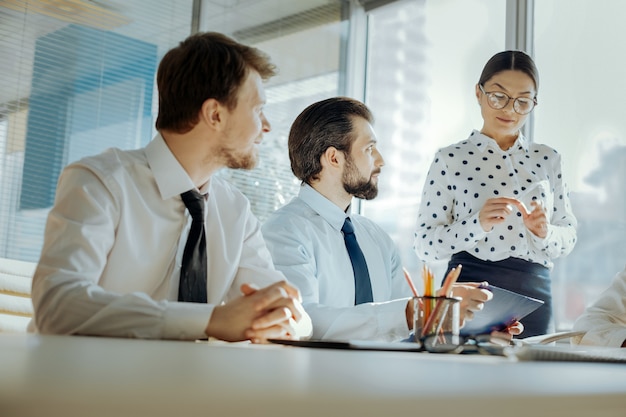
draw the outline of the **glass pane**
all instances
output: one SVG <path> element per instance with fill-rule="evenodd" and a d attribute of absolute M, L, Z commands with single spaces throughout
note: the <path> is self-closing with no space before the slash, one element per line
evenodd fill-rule
<path fill-rule="evenodd" d="M 4 2 L 0 10 L 0 126 L 0 257 L 37 261 L 41 247 L 45 220 L 53 202 L 58 175 L 65 165 L 84 156 L 98 153 L 108 147 L 133 148 L 145 145 L 154 135 L 153 121 L 156 114 L 155 70 L 162 55 L 190 33 L 192 1 L 159 0 L 154 2 L 126 1 L 88 2 L 80 0 L 47 2 L 36 0 L 27 2 Z"/>
<path fill-rule="evenodd" d="M 0 80 L 0 240 L 0 257 L 37 261 L 41 247 L 45 220 L 54 198 L 58 175 L 65 165 L 84 156 L 98 153 L 111 146 L 129 149 L 144 146 L 155 135 L 154 122 L 157 113 L 158 99 L 154 78 L 161 56 L 191 33 L 192 1 L 159 0 L 152 2 L 110 0 L 82 10 L 82 0 L 60 0 L 45 8 L 40 1 L 3 3 L 0 7 L 0 72 L 4 75 Z M 305 2 L 286 0 L 261 0 L 253 2 L 202 2 L 201 30 L 220 31 L 248 44 L 257 46 L 271 55 L 280 72 L 266 87 L 268 102 L 266 113 L 273 127 L 261 149 L 261 164 L 253 171 L 222 171 L 250 198 L 253 210 L 261 220 L 296 193 L 299 185 L 291 174 L 286 143 L 289 126 L 298 113 L 313 101 L 337 94 L 340 41 L 346 23 L 340 21 L 341 3 L 334 0 L 313 0 Z M 62 13 L 69 7 L 75 7 L 74 13 Z"/>
<path fill-rule="evenodd" d="M 415 275 L 419 270 L 419 260 L 412 249 L 418 209 L 423 182 L 435 152 L 439 148 L 466 138 L 474 128 L 480 129 L 482 121 L 474 93 L 474 88 L 484 64 L 493 54 L 502 50 L 505 42 L 505 2 L 497 0 L 470 1 L 464 0 L 423 1 L 401 2 L 378 9 L 369 14 L 369 56 L 366 100 L 376 119 L 374 127 L 378 137 L 380 150 L 386 162 L 379 180 L 379 196 L 374 200 L 363 203 L 364 214 L 378 223 L 392 236 L 399 247 L 406 267 Z M 442 276 L 445 265 L 430 265 L 438 276 Z"/>
<path fill-rule="evenodd" d="M 338 94 L 341 35 L 348 21 L 341 21 L 341 3 L 333 0 L 321 0 L 302 2 L 268 0 L 243 6 L 235 13 L 245 16 L 254 15 L 258 9 L 263 15 L 272 16 L 273 20 L 261 22 L 243 29 L 232 31 L 232 35 L 240 41 L 257 47 L 270 55 L 279 70 L 278 75 L 270 80 L 266 88 L 267 102 L 265 113 L 272 127 L 272 131 L 265 135 L 260 150 L 258 166 L 253 171 L 235 170 L 224 170 L 220 174 L 229 179 L 249 198 L 253 212 L 262 223 L 274 211 L 291 200 L 299 191 L 300 183 L 291 172 L 287 144 L 290 126 L 299 113 L 312 103 Z M 222 22 L 236 20 L 226 16 L 222 16 Z M 261 8 L 258 3 L 265 3 Z"/>
<path fill-rule="evenodd" d="M 551 0 L 535 2 L 535 45 L 536 61 L 540 74 L 539 106 L 535 112 L 535 139 L 557 149 L 563 156 L 565 175 L 570 187 L 572 204 L 579 223 L 577 245 L 568 256 L 557 261 L 552 275 L 557 324 L 561 328 L 569 328 L 587 304 L 596 299 L 599 293 L 607 287 L 612 277 L 623 268 L 626 261 L 626 150 L 626 122 L 622 102 L 626 84 L 623 74 L 626 58 L 621 52 L 626 40 L 626 28 L 623 24 L 623 17 L 626 13 L 626 3 L 619 0 L 592 2 L 584 0 Z"/>

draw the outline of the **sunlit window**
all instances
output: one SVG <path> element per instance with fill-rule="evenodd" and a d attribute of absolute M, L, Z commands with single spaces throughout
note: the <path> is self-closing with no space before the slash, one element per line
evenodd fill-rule
<path fill-rule="evenodd" d="M 416 275 L 421 265 L 412 248 L 418 208 L 423 182 L 435 152 L 439 148 L 466 138 L 473 128 L 481 128 L 482 122 L 474 93 L 474 88 L 486 60 L 505 47 L 505 2 L 497 0 L 482 1 L 446 0 L 402 2 L 378 9 L 370 13 L 369 22 L 368 80 L 366 101 L 373 111 L 380 150 L 386 162 L 379 180 L 379 196 L 374 200 L 363 203 L 364 213 L 385 228 L 398 244 L 405 266 Z M 432 264 L 432 268 L 441 276 L 445 264 Z"/>
<path fill-rule="evenodd" d="M 623 94 L 626 89 L 626 80 L 623 75 L 626 59 L 622 53 L 626 40 L 626 29 L 623 24 L 623 18 L 626 14 L 626 3 L 619 0 L 592 2 L 581 0 L 535 1 L 535 44 L 536 60 L 540 73 L 539 105 L 535 115 L 535 136 L 537 141 L 546 143 L 555 148 L 563 155 L 564 173 L 570 186 L 572 205 L 578 220 L 578 243 L 570 255 L 557 261 L 552 275 L 557 321 L 562 327 L 569 327 L 586 305 L 595 300 L 598 294 L 608 286 L 611 278 L 626 265 L 626 123 Z"/>

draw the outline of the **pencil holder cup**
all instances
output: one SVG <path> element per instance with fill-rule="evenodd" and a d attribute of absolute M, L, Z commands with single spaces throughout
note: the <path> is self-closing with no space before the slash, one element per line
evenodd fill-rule
<path fill-rule="evenodd" d="M 425 351 L 438 353 L 453 352 L 459 349 L 462 343 L 462 339 L 459 333 L 460 327 L 460 304 L 461 298 L 449 297 L 433 297 L 424 296 L 413 298 L 414 308 L 414 327 L 415 341 Z"/>

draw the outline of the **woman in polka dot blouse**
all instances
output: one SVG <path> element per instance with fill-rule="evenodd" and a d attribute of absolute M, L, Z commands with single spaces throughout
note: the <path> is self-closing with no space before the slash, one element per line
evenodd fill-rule
<path fill-rule="evenodd" d="M 553 332 L 550 272 L 553 266 L 552 259 L 569 254 L 575 245 L 577 223 L 572 211 L 565 182 L 562 177 L 561 157 L 555 150 L 545 145 L 533 143 L 519 131 L 537 103 L 538 75 L 535 65 L 529 56 L 519 51 L 505 51 L 495 55 L 486 63 L 476 87 L 476 95 L 484 122 L 481 131 L 474 130 L 467 139 L 438 151 L 430 168 L 423 191 L 415 240 L 416 253 L 425 261 L 450 259 L 448 269 L 461 263 L 464 269 L 458 281 L 487 281 L 491 284 L 543 300 L 545 305 L 523 319 L 524 337 Z"/>

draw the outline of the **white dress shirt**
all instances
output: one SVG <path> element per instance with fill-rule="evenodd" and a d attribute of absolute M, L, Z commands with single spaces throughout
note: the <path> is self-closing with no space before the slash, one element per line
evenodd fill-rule
<path fill-rule="evenodd" d="M 465 251 L 478 258 L 489 261 L 496 261 L 514 257 L 537 263 L 551 269 L 553 265 L 552 259 L 569 254 L 575 245 L 577 222 L 572 211 L 566 184 L 562 177 L 561 157 L 554 149 L 542 144 L 530 143 L 521 133 L 511 149 L 502 150 L 494 140 L 474 130 L 468 139 L 453 145 L 440 149 L 436 154 L 426 178 L 418 216 L 418 226 L 415 236 L 415 248 L 418 255 L 423 261 L 445 260 L 455 253 Z M 547 208 L 548 232 L 545 238 L 539 238 L 527 229 L 519 212 L 515 212 L 487 233 L 483 230 L 478 219 L 479 213 L 486 200 L 497 197 L 511 197 L 519 199 L 532 211 L 531 200 L 538 200 Z"/>
<path fill-rule="evenodd" d="M 208 304 L 176 302 L 181 258 L 191 221 L 179 194 L 194 188 L 194 184 L 169 149 L 161 136 L 157 135 L 145 148 L 129 151 L 111 149 L 99 155 L 83 159 L 66 167 L 59 178 L 55 204 L 48 217 L 42 254 L 34 276 L 32 293 L 36 325 L 42 333 L 75 334 L 151 338 L 192 339 L 203 337 L 214 306 L 240 295 L 239 285 L 246 282 L 254 283 L 261 287 L 283 279 L 283 275 L 274 269 L 260 231 L 260 224 L 251 212 L 249 202 L 241 193 L 222 179 L 214 176 L 202 192 L 209 192 L 205 206 L 208 268 L 207 283 Z"/>
<path fill-rule="evenodd" d="M 273 214 L 264 224 L 262 230 L 275 265 L 302 293 L 303 305 L 313 322 L 313 339 L 326 339 L 398 340 L 409 336 L 405 311 L 408 299 L 411 295 L 410 289 L 404 278 L 400 256 L 390 237 L 378 226 L 367 218 L 354 214 L 350 215 L 357 240 L 366 260 L 369 271 L 374 302 L 354 305 L 355 295 L 354 274 L 341 229 L 348 214 L 308 185 L 303 185 L 297 197 Z"/>
<path fill-rule="evenodd" d="M 605 290 L 593 304 L 589 306 L 581 316 L 576 321 L 573 327 L 574 331 L 587 331 L 583 337 L 574 338 L 572 342 L 587 345 L 596 345 L 612 347 L 621 347 L 622 343 L 626 340 L 626 267 L 622 271 L 615 276 L 610 287 Z"/>

